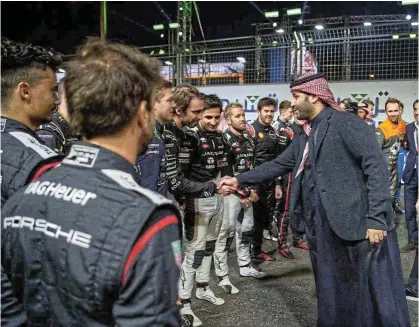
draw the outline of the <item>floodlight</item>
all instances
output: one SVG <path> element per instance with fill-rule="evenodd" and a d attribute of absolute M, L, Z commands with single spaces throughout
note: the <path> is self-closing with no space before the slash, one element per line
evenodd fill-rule
<path fill-rule="evenodd" d="M 301 12 L 301 8 L 295 8 L 293 9 L 289 9 L 287 10 L 287 14 L 288 16 L 301 15 L 302 11 Z"/>
<path fill-rule="evenodd" d="M 169 23 L 169 28 L 171 29 L 175 29 L 180 27 L 180 24 L 176 22 L 174 23 Z"/>
<path fill-rule="evenodd" d="M 279 17 L 279 12 L 277 11 L 274 11 L 270 12 L 265 12 L 265 17 L 268 18 L 275 18 Z"/>
<path fill-rule="evenodd" d="M 402 5 L 414 5 L 419 3 L 419 1 L 410 0 L 408 1 L 402 1 Z"/>
<path fill-rule="evenodd" d="M 158 30 L 163 30 L 164 29 L 164 25 L 162 24 L 156 24 L 158 25 L 153 25 L 153 29 L 157 31 Z"/>
<path fill-rule="evenodd" d="M 317 25 L 316 24 L 315 29 L 319 30 L 323 30 L 325 28 L 321 25 Z"/>
<path fill-rule="evenodd" d="M 370 26 L 373 24 L 370 22 L 364 22 L 364 26 Z"/>

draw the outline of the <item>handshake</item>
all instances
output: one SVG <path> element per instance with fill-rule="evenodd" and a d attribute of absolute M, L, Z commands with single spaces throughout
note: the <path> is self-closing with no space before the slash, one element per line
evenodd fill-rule
<path fill-rule="evenodd" d="M 239 184 L 237 179 L 234 177 L 226 176 L 222 178 L 221 178 L 217 184 L 217 193 L 218 193 L 223 196 L 227 196 L 229 195 L 237 192 Z"/>
<path fill-rule="evenodd" d="M 217 193 L 223 196 L 227 196 L 233 194 L 235 194 L 241 197 L 240 203 L 245 209 L 251 206 L 252 202 L 255 202 L 259 200 L 257 193 L 253 190 L 250 191 L 250 193 L 239 189 L 239 182 L 235 177 L 225 176 L 218 182 L 217 187 Z"/>

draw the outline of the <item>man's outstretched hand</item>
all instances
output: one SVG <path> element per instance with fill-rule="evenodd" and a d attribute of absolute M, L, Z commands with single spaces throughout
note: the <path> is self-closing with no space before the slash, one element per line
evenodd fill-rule
<path fill-rule="evenodd" d="M 239 184 L 236 178 L 227 176 L 221 178 L 217 185 L 217 192 L 222 195 L 225 196 L 229 195 L 236 192 L 238 188 Z"/>

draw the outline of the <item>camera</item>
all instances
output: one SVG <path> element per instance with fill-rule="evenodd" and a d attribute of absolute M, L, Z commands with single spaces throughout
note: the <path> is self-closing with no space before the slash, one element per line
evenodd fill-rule
<path fill-rule="evenodd" d="M 358 109 L 358 102 L 353 102 L 346 98 L 347 99 L 344 99 L 340 102 L 344 104 L 345 108 L 346 111 L 357 115 Z"/>

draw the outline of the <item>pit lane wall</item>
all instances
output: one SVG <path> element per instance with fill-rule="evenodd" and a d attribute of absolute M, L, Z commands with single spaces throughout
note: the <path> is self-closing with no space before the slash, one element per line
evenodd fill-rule
<path fill-rule="evenodd" d="M 358 102 L 368 99 L 372 100 L 375 104 L 374 120 L 378 123 L 386 119 L 385 110 L 384 105 L 388 97 L 394 97 L 399 99 L 404 105 L 403 119 L 407 122 L 413 122 L 413 115 L 412 104 L 418 97 L 418 80 L 388 80 L 386 81 L 339 82 L 331 82 L 330 86 L 336 98 L 337 102 L 345 98 L 350 98 L 351 101 Z M 224 106 L 232 102 L 240 102 L 244 107 L 246 114 L 246 118 L 249 123 L 253 122 L 257 117 L 257 103 L 260 98 L 267 97 L 275 98 L 279 103 L 283 100 L 291 100 L 291 96 L 289 84 L 259 84 L 255 85 L 225 85 L 199 87 L 200 91 L 207 94 L 215 93 L 222 99 Z"/>

